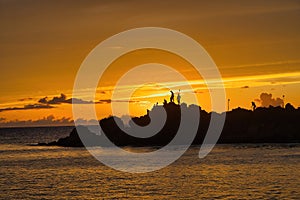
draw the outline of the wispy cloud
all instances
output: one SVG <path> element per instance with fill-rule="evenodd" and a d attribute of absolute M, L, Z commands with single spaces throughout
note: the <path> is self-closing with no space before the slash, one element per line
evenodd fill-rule
<path fill-rule="evenodd" d="M 245 89 L 251 88 L 248 86 L 243 86 L 240 88 Z"/>
<path fill-rule="evenodd" d="M 42 109 L 56 108 L 58 105 L 63 104 L 109 104 L 113 102 L 124 103 L 122 102 L 135 103 L 139 103 L 140 101 L 132 99 L 125 98 L 111 99 L 102 99 L 95 101 L 88 101 L 78 98 L 67 98 L 66 94 L 62 94 L 59 96 L 55 96 L 51 98 L 45 97 L 41 98 L 35 103 L 31 104 L 27 104 L 23 106 L 17 107 L 19 106 L 0 108 L 0 112 L 7 111 L 23 110 Z M 101 94 L 106 94 L 106 91 Z M 32 98 L 25 98 L 28 99 L 34 99 Z M 57 105 L 55 106 L 52 105 Z"/>
<path fill-rule="evenodd" d="M 22 102 L 25 101 L 29 101 L 34 99 L 30 97 L 29 98 L 25 98 L 19 99 L 17 100 Z"/>
<path fill-rule="evenodd" d="M 114 102 L 123 103 L 127 103 L 125 102 L 130 103 L 137 103 L 140 101 L 130 100 L 129 100 L 125 98 L 123 99 L 102 99 L 95 103 L 98 104 L 108 104 Z"/>
<path fill-rule="evenodd" d="M 60 104 L 64 103 L 71 104 L 91 104 L 95 102 L 91 101 L 86 101 L 81 99 L 75 98 L 70 98 L 68 99 L 65 94 L 61 94 L 60 96 L 53 97 L 52 99 L 48 100 L 48 97 L 41 98 L 38 102 L 44 104 Z"/>
<path fill-rule="evenodd" d="M 50 109 L 55 108 L 54 105 L 67 104 L 109 104 L 113 102 L 118 102 L 139 103 L 143 101 L 149 101 L 150 98 L 154 98 L 168 96 L 170 95 L 169 90 L 174 90 L 181 89 L 181 93 L 195 93 L 200 94 L 208 91 L 208 89 L 219 89 L 223 87 L 227 89 L 233 89 L 235 88 L 244 89 L 262 87 L 271 84 L 273 88 L 278 85 L 300 84 L 300 71 L 295 72 L 285 73 L 277 73 L 262 75 L 239 76 L 231 77 L 227 77 L 217 80 L 218 79 L 201 80 L 203 79 L 195 80 L 191 80 L 187 82 L 183 81 L 164 82 L 156 83 L 150 83 L 142 87 L 139 85 L 121 85 L 115 92 L 113 86 L 102 87 L 97 88 L 97 93 L 104 97 L 103 94 L 111 94 L 114 92 L 122 94 L 122 93 L 126 94 L 134 88 L 138 88 L 141 92 L 134 96 L 129 97 L 127 96 L 118 95 L 118 98 L 104 98 L 99 100 L 89 101 L 83 99 L 85 92 L 89 91 L 88 89 L 82 92 L 83 97 L 73 98 L 68 98 L 64 93 L 59 96 L 55 96 L 50 98 L 46 97 L 41 98 L 34 102 L 32 97 L 28 98 L 19 99 L 19 103 L 9 105 L 8 103 L 5 107 L 0 108 L 0 112 L 19 110 Z M 33 103 L 24 105 L 20 104 L 23 101 L 28 101 L 26 100 L 33 101 Z M 281 64 L 284 62 L 275 62 L 273 64 Z M 261 66 L 266 64 L 259 64 L 256 66 Z M 239 66 L 242 67 L 246 67 L 249 65 Z M 297 61 L 291 62 L 296 64 Z"/>
<path fill-rule="evenodd" d="M 102 86 L 96 89 L 98 94 L 106 94 L 119 93 L 118 97 L 114 102 L 125 102 L 136 103 L 140 101 L 145 101 L 150 98 L 154 98 L 168 96 L 170 95 L 169 90 L 174 90 L 181 89 L 181 93 L 195 93 L 200 94 L 206 92 L 210 89 L 219 89 L 225 87 L 225 89 L 245 89 L 261 87 L 272 84 L 272 86 L 283 85 L 296 84 L 300 84 L 300 71 L 296 71 L 294 72 L 280 73 L 276 73 L 252 75 L 225 77 L 221 79 L 213 79 L 203 80 L 203 79 L 184 81 L 163 82 L 157 83 L 149 83 L 145 85 L 120 85 L 117 89 L 113 86 Z M 295 61 L 290 61 L 266 63 L 257 64 L 256 66 L 274 65 L 278 65 L 290 63 L 294 64 L 300 62 L 300 60 L 293 60 Z M 128 94 L 128 91 L 132 91 L 132 88 L 136 88 L 140 91 L 138 95 L 129 97 L 127 96 L 122 96 L 122 94 Z M 98 104 L 108 104 L 112 102 L 112 99 L 105 98 L 94 102 L 93 103 Z M 86 89 L 80 93 L 79 97 L 82 98 L 91 91 L 94 91 L 94 89 Z M 232 68 L 237 67 L 250 67 L 254 65 L 247 65 L 231 66 Z M 63 100 L 64 103 L 70 103 L 65 100 Z M 91 103 L 93 102 L 89 101 L 84 103 Z"/>
<path fill-rule="evenodd" d="M 73 119 L 64 117 L 60 118 L 56 118 L 52 115 L 50 115 L 48 116 L 40 119 L 34 120 L 12 120 L 10 121 L 0 120 L 0 127 L 15 127 L 34 126 L 51 126 L 70 125 L 74 125 Z"/>
<path fill-rule="evenodd" d="M 61 94 L 60 96 L 56 96 L 50 99 L 47 98 L 49 97 L 44 97 L 40 99 L 35 103 L 30 104 L 26 104 L 22 106 L 13 106 L 13 103 L 11 104 L 12 106 L 1 108 L 0 107 L 0 112 L 8 111 L 25 110 L 44 109 L 49 109 L 54 108 L 56 107 L 52 105 L 64 104 L 62 103 L 69 104 L 92 104 L 95 102 L 91 101 L 86 101 L 81 99 L 75 98 L 67 98 L 65 94 Z M 35 98 L 24 98 L 17 100 L 20 102 L 32 100 Z"/>
<path fill-rule="evenodd" d="M 300 64 L 300 60 L 289 60 L 285 61 L 269 62 L 262 63 L 250 64 L 239 65 L 227 66 L 221 66 L 222 69 L 235 69 L 246 68 L 263 67 L 270 66 L 274 66 L 289 65 Z"/>
<path fill-rule="evenodd" d="M 0 109 L 0 112 L 6 111 L 21 110 L 25 110 L 40 109 L 47 109 L 54 108 L 54 107 L 50 105 L 36 104 L 27 104 L 29 105 L 25 105 L 22 107 L 9 107 Z"/>
<path fill-rule="evenodd" d="M 97 89 L 102 95 L 101 91 L 105 91 L 107 95 L 108 94 L 117 93 L 119 94 L 117 99 L 120 103 L 122 101 L 127 102 L 129 101 L 128 96 L 121 96 L 124 94 L 128 95 L 132 88 L 136 88 L 140 91 L 138 95 L 130 97 L 130 100 L 136 101 L 140 101 L 144 100 L 148 98 L 154 98 L 158 97 L 169 96 L 169 90 L 174 90 L 181 89 L 181 93 L 203 93 L 208 91 L 208 89 L 219 89 L 224 87 L 227 89 L 232 89 L 236 88 L 245 89 L 251 88 L 260 87 L 272 84 L 274 86 L 278 85 L 282 85 L 295 84 L 300 83 L 300 71 L 295 71 L 297 72 L 281 73 L 264 74 L 256 75 L 236 76 L 230 77 L 225 77 L 221 79 L 213 79 L 203 80 L 203 79 L 184 81 L 174 81 L 155 83 L 151 83 L 144 85 L 122 85 L 117 87 L 117 89 L 113 86 L 102 86 Z M 112 103 L 111 99 L 100 99 L 97 103 Z M 89 92 L 95 90 L 87 89 L 81 92 L 82 98 Z M 251 65 L 245 65 L 241 66 L 236 67 L 242 67 L 253 66 Z M 278 64 L 284 62 L 274 62 L 273 65 Z M 266 63 L 264 64 L 258 64 L 257 66 L 267 65 Z M 290 63 L 295 63 L 299 61 L 290 62 Z"/>
<path fill-rule="evenodd" d="M 40 126 L 73 126 L 75 125 L 74 120 L 68 117 L 66 117 L 58 118 L 53 115 L 49 115 L 40 119 L 34 120 L 12 120 L 8 121 L 4 118 L 0 118 L 0 127 L 13 127 Z M 94 119 L 89 119 L 91 120 L 80 118 L 79 118 L 75 120 L 77 125 L 95 125 L 99 124 L 99 121 Z"/>
<path fill-rule="evenodd" d="M 273 86 L 280 85 L 284 85 L 300 83 L 300 72 L 293 72 L 291 73 L 282 73 L 262 75 L 244 76 L 228 77 L 217 80 L 218 79 L 210 79 L 205 81 L 203 80 L 193 80 L 186 82 L 173 82 L 161 83 L 161 85 L 167 85 L 171 89 L 176 89 L 178 88 L 183 90 L 180 91 L 183 93 L 187 92 L 200 93 L 206 91 L 209 89 L 219 89 L 223 87 L 228 88 L 226 89 L 239 88 L 245 89 L 264 86 L 272 83 Z M 151 88 L 154 94 L 135 96 L 137 97 L 131 97 L 131 99 L 136 100 L 165 96 L 170 95 L 168 90 L 157 91 L 155 85 L 152 87 L 147 87 L 147 91 L 151 92 Z M 140 87 L 137 85 L 128 85 L 117 88 L 119 90 L 114 92 L 126 93 L 127 90 L 130 90 L 135 87 L 138 88 Z M 187 88 L 190 87 L 193 89 L 183 89 L 181 88 Z"/>

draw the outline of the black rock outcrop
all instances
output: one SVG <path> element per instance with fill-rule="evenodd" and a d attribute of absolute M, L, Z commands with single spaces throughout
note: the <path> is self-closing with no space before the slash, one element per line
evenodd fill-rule
<path fill-rule="evenodd" d="M 84 136 L 85 146 L 102 146 L 107 144 L 102 142 L 104 137 L 103 132 L 111 142 L 118 146 L 163 146 L 169 143 L 175 136 L 180 124 L 182 108 L 187 111 L 194 109 L 199 110 L 200 118 L 197 134 L 192 144 L 201 144 L 206 134 L 210 122 L 211 114 L 203 110 L 199 106 L 193 105 L 188 106 L 185 104 L 177 105 L 172 102 L 167 103 L 162 106 L 155 106 L 144 116 L 132 118 L 129 123 L 129 127 L 125 127 L 121 119 L 117 117 L 111 117 L 100 120 L 100 125 L 103 133 L 93 133 L 88 127 L 80 126 L 73 129 L 69 136 L 50 143 L 40 143 L 40 145 L 52 145 L 76 147 L 84 146 L 81 140 Z M 226 118 L 224 127 L 220 137 L 217 143 L 300 143 L 300 109 L 295 109 L 292 105 L 287 104 L 286 108 L 276 107 L 262 108 L 258 108 L 253 111 L 238 108 L 226 113 Z M 125 132 L 130 131 L 136 132 L 140 130 L 140 126 L 146 126 L 151 123 L 160 123 L 158 119 L 163 110 L 166 114 L 166 120 L 161 130 L 156 134 L 150 137 L 142 138 L 126 134 Z M 80 138 L 77 131 L 81 129 L 80 134 Z M 141 136 L 144 133 L 140 131 Z M 184 143 L 184 139 L 181 141 Z"/>

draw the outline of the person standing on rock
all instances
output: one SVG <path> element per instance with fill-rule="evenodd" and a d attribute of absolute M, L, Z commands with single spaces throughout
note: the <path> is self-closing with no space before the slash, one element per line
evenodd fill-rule
<path fill-rule="evenodd" d="M 180 91 L 180 89 L 177 95 L 177 100 L 179 106 L 180 104 L 181 98 Z"/>
<path fill-rule="evenodd" d="M 172 90 L 170 91 L 171 93 L 170 102 L 174 102 L 174 94 Z"/>
<path fill-rule="evenodd" d="M 255 102 L 250 103 L 252 104 L 252 108 L 254 112 L 256 108 L 256 106 Z"/>

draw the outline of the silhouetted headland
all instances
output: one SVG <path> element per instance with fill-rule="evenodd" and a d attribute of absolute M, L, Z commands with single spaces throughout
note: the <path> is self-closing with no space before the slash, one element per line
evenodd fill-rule
<path fill-rule="evenodd" d="M 203 110 L 199 106 L 193 105 L 188 106 L 184 103 L 179 106 L 173 102 L 167 103 L 165 101 L 164 105 L 156 105 L 144 116 L 132 118 L 129 123 L 129 127 L 125 126 L 120 118 L 112 116 L 99 121 L 101 128 L 109 140 L 117 146 L 163 146 L 167 144 L 173 139 L 176 134 L 180 124 L 181 114 L 181 109 L 199 109 L 200 117 L 198 132 L 192 144 L 196 145 L 202 143 L 207 131 L 210 122 L 211 114 Z M 226 119 L 224 127 L 218 142 L 219 144 L 232 143 L 300 143 L 300 108 L 296 109 L 290 104 L 286 104 L 285 108 L 279 107 L 271 107 L 267 108 L 259 107 L 254 109 L 254 111 L 240 108 L 235 109 L 226 113 Z M 101 141 L 103 136 L 92 132 L 85 126 L 78 126 L 72 130 L 69 136 L 49 143 L 39 143 L 39 145 L 53 145 L 71 147 L 82 147 L 83 144 L 77 132 L 80 128 L 85 133 L 84 136 L 90 146 L 99 146 L 99 141 Z M 126 134 L 123 130 L 135 131 L 136 127 L 134 123 L 140 126 L 147 126 L 150 122 L 150 115 L 155 123 L 155 118 L 163 108 L 166 111 L 167 117 L 162 129 L 156 134 L 151 137 L 143 138 L 136 137 Z M 191 134 L 187 132 L 186 135 Z"/>

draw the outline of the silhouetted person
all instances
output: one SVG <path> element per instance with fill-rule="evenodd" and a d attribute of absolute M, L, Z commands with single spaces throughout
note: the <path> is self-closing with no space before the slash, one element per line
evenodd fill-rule
<path fill-rule="evenodd" d="M 179 106 L 180 104 L 181 97 L 180 93 L 180 89 L 177 95 L 177 100 Z"/>
<path fill-rule="evenodd" d="M 167 104 L 167 100 L 165 98 L 163 104 L 164 105 L 166 105 Z"/>
<path fill-rule="evenodd" d="M 174 102 L 174 95 L 173 91 L 169 91 L 171 92 L 170 102 Z"/>
<path fill-rule="evenodd" d="M 253 112 L 256 108 L 256 106 L 255 102 L 252 102 L 252 104 Z"/>

